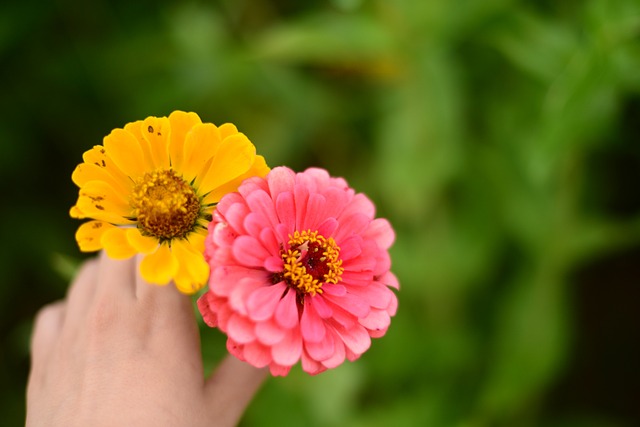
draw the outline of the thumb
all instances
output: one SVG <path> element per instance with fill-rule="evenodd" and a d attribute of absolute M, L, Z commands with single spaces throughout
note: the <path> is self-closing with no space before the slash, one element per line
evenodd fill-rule
<path fill-rule="evenodd" d="M 233 426 L 237 424 L 251 400 L 266 378 L 268 372 L 268 368 L 256 368 L 228 354 L 205 384 L 205 396 L 215 414 L 217 425 L 224 425 Z"/>

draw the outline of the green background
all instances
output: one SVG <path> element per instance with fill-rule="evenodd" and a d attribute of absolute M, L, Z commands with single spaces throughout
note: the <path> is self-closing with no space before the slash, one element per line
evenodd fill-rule
<path fill-rule="evenodd" d="M 269 379 L 241 422 L 245 426 L 634 426 L 640 424 L 640 293 L 638 286 L 640 275 L 640 2 L 631 0 L 537 1 L 494 0 L 172 1 L 13 1 L 0 5 L 0 191 L 0 339 L 0 425 L 22 425 L 31 320 L 39 307 L 64 295 L 71 269 L 82 258 L 72 238 L 78 223 L 67 216 L 78 192 L 69 178 L 82 153 L 115 128 L 150 115 L 163 116 L 176 109 L 198 112 L 203 120 L 220 124 L 231 120 L 250 138 L 272 166 L 324 167 L 376 201 L 379 215 L 391 219 L 398 236 L 392 251 L 393 269 L 400 279 L 399 310 L 388 333 L 359 360 L 313 378 L 295 368 L 289 377 Z M 203 351 L 209 368 L 224 354 L 224 339 L 217 331 L 205 331 Z"/>

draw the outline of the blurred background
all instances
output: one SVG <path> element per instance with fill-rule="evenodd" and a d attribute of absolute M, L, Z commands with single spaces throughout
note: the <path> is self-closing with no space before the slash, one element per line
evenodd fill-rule
<path fill-rule="evenodd" d="M 69 176 L 83 153 L 115 128 L 150 115 L 164 116 L 177 109 L 197 112 L 205 122 L 234 122 L 250 138 L 272 166 L 323 167 L 369 195 L 398 231 L 392 252 L 394 270 L 401 280 L 400 307 L 388 333 L 359 360 L 313 378 L 295 368 L 289 377 L 269 379 L 243 419 L 242 426 L 579 426 L 640 426 L 640 141 L 640 2 L 636 0 L 534 1 L 498 0 L 324 0 L 128 1 L 20 0 L 0 5 L 0 191 L 0 278 L 0 425 L 24 424 L 24 389 L 29 366 L 28 345 L 33 315 L 44 304 L 63 297 L 73 267 L 82 259 L 73 237 L 79 222 L 67 217 L 78 193 Z M 224 354 L 224 339 L 216 330 L 205 330 L 202 349 L 209 370 Z"/>

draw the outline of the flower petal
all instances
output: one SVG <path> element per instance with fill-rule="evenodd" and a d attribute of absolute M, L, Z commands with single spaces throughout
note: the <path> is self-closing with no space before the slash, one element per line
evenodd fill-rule
<path fill-rule="evenodd" d="M 273 361 L 279 365 L 290 366 L 296 363 L 300 358 L 302 351 L 302 338 L 299 331 L 296 329 L 290 329 L 283 339 L 272 347 L 272 353 Z"/>
<path fill-rule="evenodd" d="M 101 238 L 105 231 L 114 227 L 113 225 L 103 221 L 93 220 L 82 224 L 78 229 L 75 235 L 76 240 L 82 252 L 91 252 L 99 250 L 103 248 L 101 241 Z"/>
<path fill-rule="evenodd" d="M 200 175 L 205 167 L 216 153 L 222 141 L 218 128 L 214 125 L 209 123 L 195 125 L 186 135 L 184 145 L 184 162 L 181 169 L 184 178 L 188 183 Z"/>
<path fill-rule="evenodd" d="M 115 259 L 126 259 L 131 257 L 136 254 L 136 250 L 129 243 L 126 236 L 126 230 L 118 227 L 111 227 L 102 234 L 100 242 L 109 257 Z"/>
<path fill-rule="evenodd" d="M 76 205 L 81 212 L 86 216 L 116 224 L 127 224 L 132 222 L 126 218 L 131 215 L 131 209 L 128 204 L 116 190 L 104 181 L 89 181 L 79 191 L 79 197 Z"/>
<path fill-rule="evenodd" d="M 174 276 L 176 286 L 180 292 L 187 294 L 192 294 L 204 287 L 209 276 L 209 266 L 204 259 L 202 253 L 195 251 L 186 240 L 174 239 L 171 246 L 171 251 L 178 263 L 178 269 Z"/>
<path fill-rule="evenodd" d="M 274 316 L 276 308 L 286 288 L 283 282 L 270 286 L 264 286 L 254 291 L 247 299 L 246 305 L 249 317 L 255 321 L 264 321 Z"/>
<path fill-rule="evenodd" d="M 196 125 L 202 123 L 199 116 L 194 112 L 173 111 L 168 118 L 171 130 L 169 137 L 169 154 L 172 167 L 177 170 L 182 170 L 184 157 L 184 144 L 187 133 Z"/>
<path fill-rule="evenodd" d="M 108 155 L 118 167 L 123 172 L 129 177 L 136 178 L 144 175 L 146 171 L 145 166 L 145 161 L 143 152 L 139 142 L 131 133 L 122 129 L 114 129 L 109 135 L 104 138 L 103 144 Z"/>
<path fill-rule="evenodd" d="M 140 128 L 142 136 L 147 143 L 150 154 L 155 168 L 166 169 L 170 167 L 170 162 L 168 146 L 169 146 L 169 136 L 171 132 L 171 125 L 167 117 L 154 117 L 152 116 L 145 119 L 142 123 Z"/>
<path fill-rule="evenodd" d="M 296 297 L 296 292 L 290 290 L 278 303 L 275 312 L 275 320 L 284 328 L 290 329 L 296 327 L 298 324 L 298 313 Z"/>
<path fill-rule="evenodd" d="M 148 236 L 143 236 L 138 228 L 127 228 L 126 231 L 126 237 L 128 242 L 137 252 L 145 254 L 153 253 L 157 249 L 159 242 L 157 238 L 153 238 Z"/>
<path fill-rule="evenodd" d="M 155 284 L 164 285 L 168 283 L 173 278 L 177 272 L 179 267 L 178 261 L 167 244 L 161 244 L 157 251 L 155 253 L 145 256 L 140 265 L 140 271 L 141 275 L 147 282 Z"/>
<path fill-rule="evenodd" d="M 225 138 L 220 145 L 217 152 L 210 165 L 208 170 L 204 175 L 199 185 L 199 191 L 203 194 L 208 193 L 220 186 L 231 181 L 249 170 L 255 160 L 256 156 L 255 148 L 244 134 L 237 134 Z"/>

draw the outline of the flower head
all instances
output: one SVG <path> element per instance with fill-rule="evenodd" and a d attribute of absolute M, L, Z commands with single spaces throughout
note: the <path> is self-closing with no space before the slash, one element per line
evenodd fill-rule
<path fill-rule="evenodd" d="M 70 213 L 73 218 L 92 219 L 82 224 L 75 235 L 81 251 L 89 252 L 104 249 L 110 257 L 118 259 L 128 258 L 138 253 L 144 254 L 140 269 L 142 277 L 151 283 L 165 284 L 173 280 L 179 290 L 191 294 L 206 285 L 210 269 L 203 256 L 204 240 L 214 207 L 223 195 L 236 189 L 243 180 L 252 176 L 265 176 L 269 170 L 262 156 L 257 156 L 253 144 L 230 123 L 218 127 L 210 123 L 202 123 L 197 114 L 175 111 L 167 117 L 151 117 L 128 124 L 122 129 L 115 129 L 99 144 L 83 154 L 83 162 L 76 167 L 71 178 L 79 188 L 79 196 Z"/>
<path fill-rule="evenodd" d="M 398 281 L 390 271 L 389 249 L 395 237 L 388 220 L 374 218 L 374 206 L 367 197 L 352 190 L 343 179 L 330 177 L 326 171 L 312 168 L 298 174 L 284 167 L 274 168 L 265 178 L 252 178 L 244 182 L 235 193 L 229 193 L 219 203 L 213 217 L 205 243 L 205 255 L 211 267 L 209 290 L 198 301 L 199 310 L 208 326 L 218 327 L 228 335 L 227 348 L 235 356 L 257 367 L 269 366 L 273 375 L 286 375 L 299 360 L 307 373 L 316 374 L 341 364 L 345 359 L 354 360 L 370 347 L 370 338 L 384 335 L 397 308 L 397 298 L 389 287 L 398 288 Z"/>

